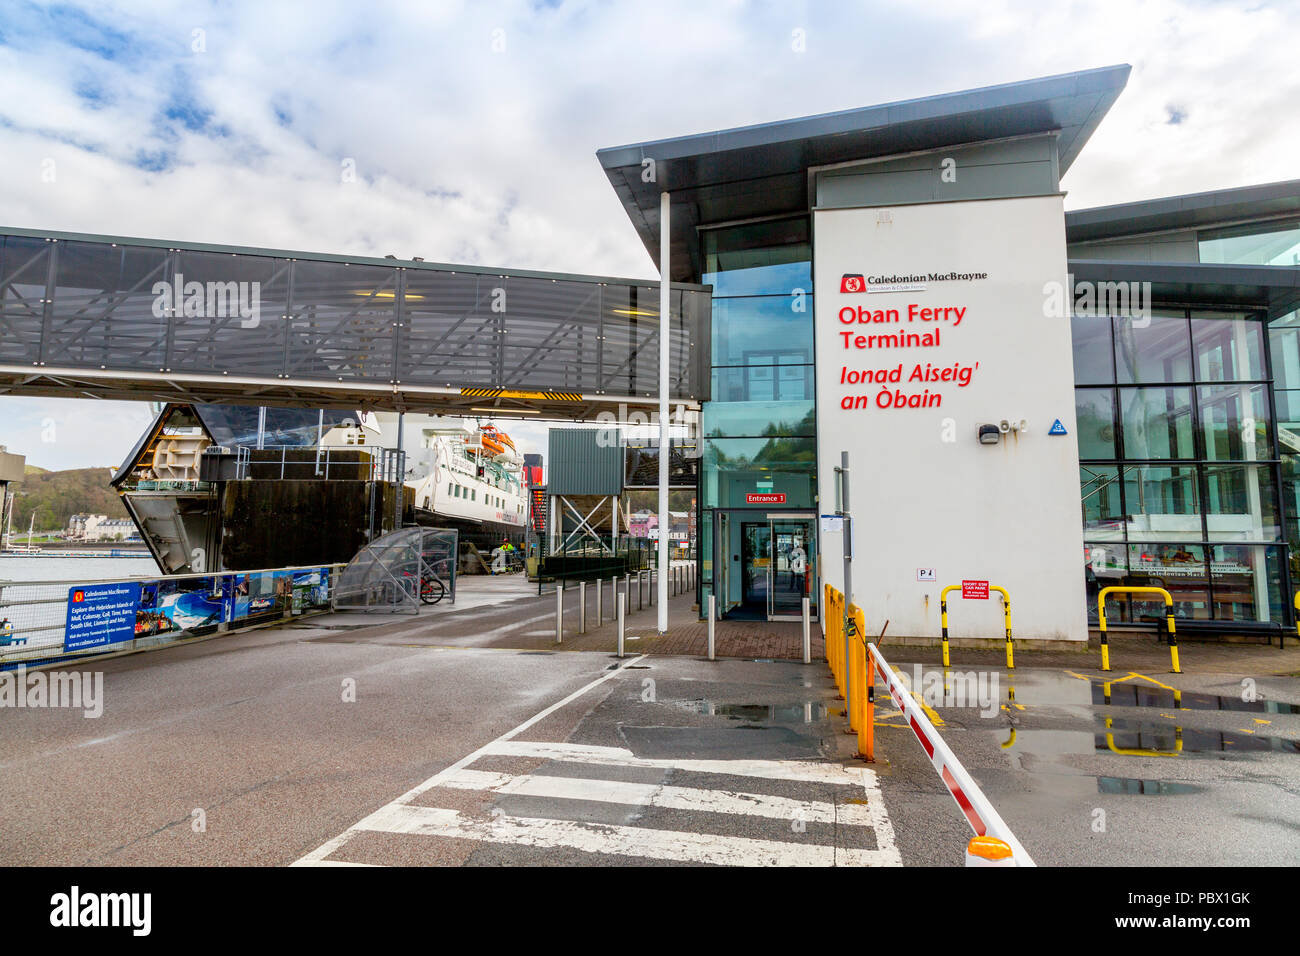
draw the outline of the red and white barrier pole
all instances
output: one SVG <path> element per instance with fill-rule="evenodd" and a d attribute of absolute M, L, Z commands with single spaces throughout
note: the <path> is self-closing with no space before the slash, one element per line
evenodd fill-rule
<path fill-rule="evenodd" d="M 967 865 L 1008 865 L 1005 857 L 999 858 L 994 841 L 1000 841 L 1010 848 L 1010 862 L 1017 866 L 1036 866 L 1032 859 L 936 730 L 908 688 L 904 685 L 873 643 L 868 643 L 867 647 L 874 668 L 884 681 L 895 704 L 899 707 L 937 772 L 979 839 L 972 840 L 967 850 Z"/>

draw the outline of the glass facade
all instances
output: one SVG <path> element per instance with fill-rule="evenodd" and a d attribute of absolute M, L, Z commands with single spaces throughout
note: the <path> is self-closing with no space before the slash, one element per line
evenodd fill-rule
<path fill-rule="evenodd" d="M 1174 594 L 1176 616 L 1196 619 L 1289 621 L 1289 582 L 1285 573 L 1284 520 L 1280 490 L 1295 491 L 1282 477 L 1298 470 L 1279 458 L 1270 351 L 1265 349 L 1266 317 L 1258 312 L 1163 308 L 1147 318 L 1075 317 L 1072 321 L 1076 366 L 1076 401 L 1089 618 L 1096 622 L 1096 592 L 1107 585 L 1158 586 Z M 1162 613 L 1158 600 L 1119 602 L 1117 622 Z"/>
<path fill-rule="evenodd" d="M 719 553 L 746 553 L 743 535 L 772 536 L 744 518 L 775 511 L 816 509 L 816 444 L 814 390 L 813 306 L 809 220 L 801 217 L 711 229 L 702 233 L 703 283 L 713 285 L 712 360 L 712 400 L 704 404 L 701 415 L 700 522 L 701 608 L 717 585 L 714 564 L 714 537 L 718 526 L 728 538 Z M 727 607 L 753 589 L 754 573 L 738 573 L 728 580 L 731 596 L 719 595 L 719 606 Z M 791 563 L 785 552 L 764 557 L 755 550 L 752 563 L 761 569 L 767 560 L 775 571 L 766 577 L 776 589 L 779 568 L 788 576 Z M 796 534 L 798 546 L 811 552 L 813 543 Z M 714 517 L 722 511 L 736 520 L 718 522 Z M 763 545 L 781 551 L 780 543 Z M 755 503 L 755 495 L 771 504 Z M 815 609 L 817 595 L 809 593 Z"/>

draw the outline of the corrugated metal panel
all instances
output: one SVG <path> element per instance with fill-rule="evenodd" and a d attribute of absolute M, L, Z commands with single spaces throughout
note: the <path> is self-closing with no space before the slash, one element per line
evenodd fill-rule
<path fill-rule="evenodd" d="M 620 494 L 623 486 L 623 452 L 614 429 L 560 429 L 552 428 L 549 433 L 548 461 L 550 469 L 547 482 L 548 492 L 553 495 L 581 495 L 586 494 L 605 495 Z"/>

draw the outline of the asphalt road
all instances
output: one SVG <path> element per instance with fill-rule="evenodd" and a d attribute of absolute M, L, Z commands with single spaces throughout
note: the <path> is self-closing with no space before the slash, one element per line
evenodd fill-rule
<path fill-rule="evenodd" d="M 970 829 L 885 694 L 877 711 L 877 763 L 871 768 L 847 759 L 852 747 L 824 664 L 650 656 L 617 663 L 605 652 L 511 650 L 403 640 L 400 627 L 308 621 L 88 664 L 103 675 L 103 715 L 89 720 L 77 709 L 0 707 L 0 864 L 191 865 L 545 864 L 960 865 Z M 1039 864 L 1253 865 L 1294 863 L 1300 853 L 1300 693 L 1294 677 L 1259 677 L 1252 686 L 1261 701 L 1245 703 L 1240 676 L 1113 673 L 1106 687 L 1097 671 L 1020 667 L 1010 702 L 1005 669 L 952 669 L 974 679 L 970 701 L 930 699 L 941 733 Z M 477 608 L 480 628 L 506 610 Z"/>
<path fill-rule="evenodd" d="M 103 672 L 103 715 L 87 719 L 79 710 L 0 708 L 0 864 L 147 865 L 702 863 L 776 864 L 897 863 L 897 858 L 873 773 L 840 765 L 824 668 L 787 663 L 659 658 L 627 661 L 624 670 L 607 654 L 401 645 L 354 630 L 347 637 L 302 623 L 99 662 L 84 669 Z"/>

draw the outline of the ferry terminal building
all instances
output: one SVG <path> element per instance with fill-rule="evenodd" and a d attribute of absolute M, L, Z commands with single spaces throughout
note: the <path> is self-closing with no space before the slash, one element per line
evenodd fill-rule
<path fill-rule="evenodd" d="M 658 262 L 660 193 L 670 193 L 671 279 L 712 286 L 711 391 L 701 410 L 698 492 L 700 601 L 713 594 L 723 616 L 768 620 L 798 617 L 805 592 L 817 610 L 823 581 L 842 587 L 844 544 L 835 469 L 849 453 L 853 589 L 871 630 L 889 621 L 890 635 L 938 637 L 940 587 L 982 579 L 1010 590 L 1017 639 L 1083 641 L 1096 617 L 1096 591 L 1106 585 L 1153 585 L 1169 589 L 1182 619 L 1293 624 L 1300 541 L 1300 180 L 1066 212 L 1060 182 L 1123 89 L 1131 68 L 1123 65 L 862 109 L 601 150 L 598 157 L 652 258 Z M 953 637 L 1000 636 L 1000 602 L 952 601 Z M 1107 610 L 1112 622 L 1160 612 L 1159 605 L 1135 600 Z M 806 553 L 808 574 L 791 571 L 794 548 Z"/>
<path fill-rule="evenodd" d="M 1008 589 L 1017 639 L 1084 641 L 1098 588 L 1113 583 L 1167 588 L 1182 619 L 1294 626 L 1300 563 L 1300 180 L 1065 212 L 1061 181 L 1122 91 L 1130 71 L 1123 65 L 945 95 L 597 151 L 598 160 L 656 264 L 664 193 L 669 199 L 671 402 L 700 407 L 696 485 L 700 608 L 713 596 L 723 616 L 770 621 L 798 617 L 805 593 L 818 614 L 823 582 L 841 585 L 845 539 L 834 470 L 848 453 L 854 595 L 871 629 L 899 637 L 938 637 L 940 588 L 972 579 Z M 0 387 L 4 392 L 339 409 L 376 406 L 464 414 L 511 409 L 580 419 L 625 402 L 652 408 L 658 397 L 658 288 L 640 280 L 0 228 Z M 189 285 L 258 287 L 262 319 L 210 314 L 158 300 L 158 285 L 178 290 Z M 999 601 L 953 600 L 952 637 L 995 638 L 1003 632 Z M 1160 609 L 1127 601 L 1107 615 L 1115 622 Z M 492 308 L 500 290 L 509 289 L 509 311 Z M 637 468 L 658 471 L 645 448 Z"/>

